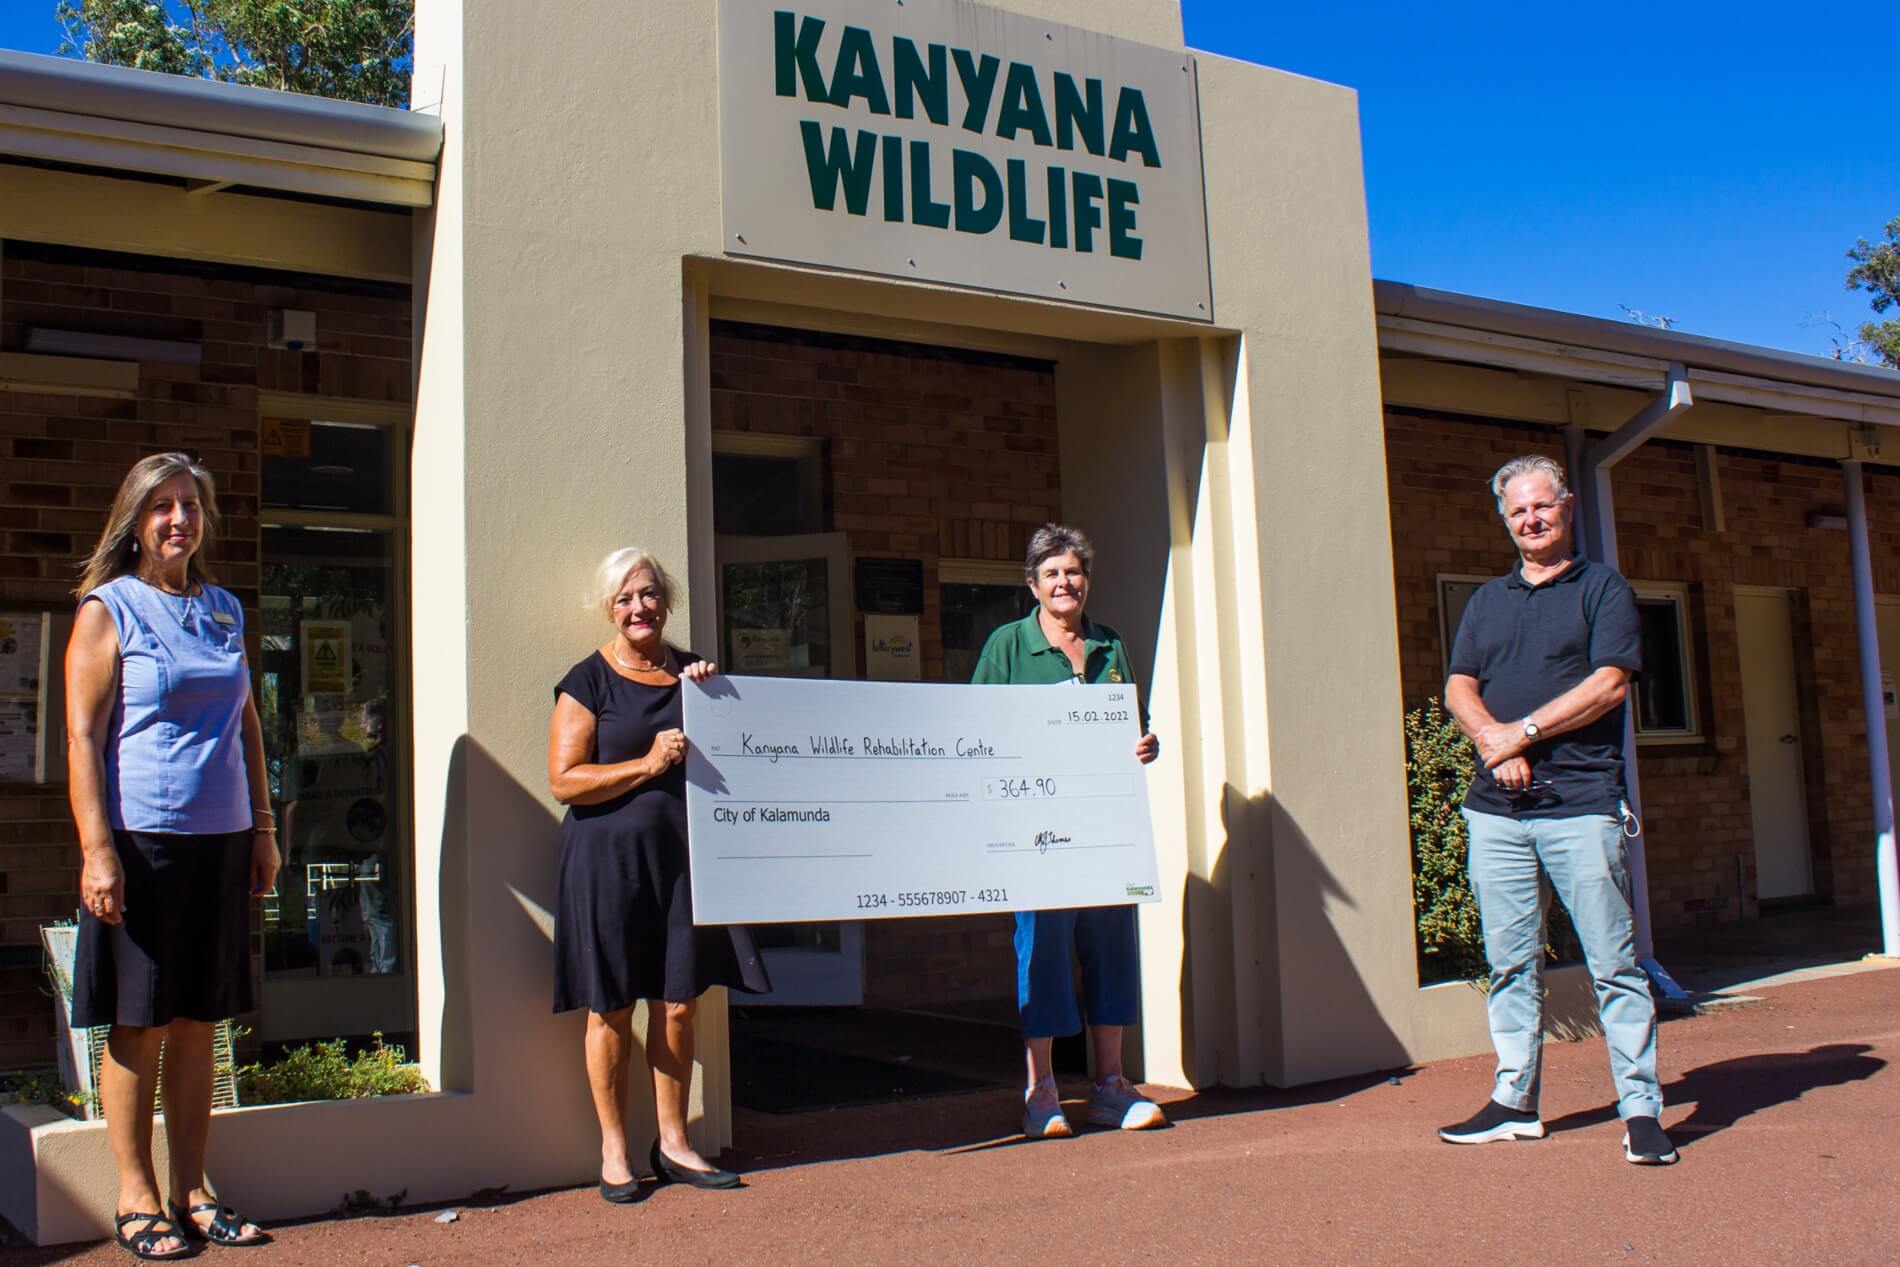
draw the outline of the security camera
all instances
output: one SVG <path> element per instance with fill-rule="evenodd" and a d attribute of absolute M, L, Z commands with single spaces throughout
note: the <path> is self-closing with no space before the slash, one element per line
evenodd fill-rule
<path fill-rule="evenodd" d="M 279 309 L 270 311 L 268 321 L 268 345 L 273 348 L 297 351 L 312 349 L 316 344 L 316 316 L 314 312 L 305 310 Z"/>

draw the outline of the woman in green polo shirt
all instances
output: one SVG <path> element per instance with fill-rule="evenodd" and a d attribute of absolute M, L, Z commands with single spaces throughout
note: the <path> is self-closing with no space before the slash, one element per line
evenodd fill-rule
<path fill-rule="evenodd" d="M 1122 1029 L 1138 1019 L 1138 958 L 1133 905 L 1017 913 L 1015 934 L 1019 1004 L 1028 1069 L 1023 1128 L 1028 1138 L 1067 1138 L 1073 1133 L 1061 1107 L 1051 1065 L 1052 1040 L 1084 1027 L 1071 980 L 1071 950 L 1080 958 L 1086 1016 L 1098 1080 L 1092 1083 L 1088 1118 L 1092 1123 L 1134 1130 L 1165 1126 L 1165 1116 L 1122 1073 Z M 1032 535 L 1026 555 L 1024 576 L 1039 605 L 1024 618 L 996 629 L 987 641 L 972 677 L 975 684 L 1132 683 L 1128 656 L 1117 632 L 1084 617 L 1094 550 L 1083 532 L 1049 523 Z M 1158 740 L 1145 728 L 1134 750 L 1143 765 L 1158 757 Z"/>

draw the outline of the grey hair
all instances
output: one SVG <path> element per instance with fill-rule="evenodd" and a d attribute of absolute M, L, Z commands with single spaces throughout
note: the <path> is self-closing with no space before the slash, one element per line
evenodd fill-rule
<path fill-rule="evenodd" d="M 187 563 L 188 580 L 214 584 L 216 579 L 205 559 L 221 524 L 214 479 L 205 467 L 184 452 L 166 452 L 145 457 L 131 467 L 115 495 L 102 535 L 81 569 L 81 578 L 73 593 L 80 599 L 112 579 L 137 570 L 139 521 L 155 490 L 177 475 L 189 475 L 197 486 L 202 514 L 202 531 L 199 546 Z"/>
<path fill-rule="evenodd" d="M 1540 473 L 1549 477 L 1560 501 L 1570 496 L 1562 465 L 1547 456 L 1532 454 L 1511 459 L 1498 469 L 1491 479 L 1490 485 L 1500 517 L 1505 514 L 1505 497 L 1508 486 L 1511 482 L 1524 476 Z"/>
<path fill-rule="evenodd" d="M 1067 553 L 1074 553 L 1080 561 L 1085 576 L 1091 574 L 1094 555 L 1094 548 L 1088 536 L 1079 530 L 1067 526 L 1051 522 L 1045 524 L 1031 535 L 1026 550 L 1024 572 L 1026 582 L 1033 586 L 1039 567 L 1050 558 Z"/>
<path fill-rule="evenodd" d="M 662 597 L 669 612 L 674 606 L 681 587 L 653 553 L 640 547 L 622 547 L 607 554 L 597 568 L 593 583 L 582 605 L 588 611 L 604 615 L 610 613 L 611 605 L 626 579 L 633 571 L 644 568 L 652 571 L 661 591 Z"/>

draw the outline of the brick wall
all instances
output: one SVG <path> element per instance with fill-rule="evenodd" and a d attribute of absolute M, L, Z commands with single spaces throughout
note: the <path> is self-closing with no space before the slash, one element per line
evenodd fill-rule
<path fill-rule="evenodd" d="M 117 484 L 133 461 L 150 453 L 178 449 L 197 455 L 217 479 L 224 531 L 211 556 L 214 572 L 245 604 L 255 658 L 259 531 L 258 391 L 267 390 L 406 402 L 411 382 L 407 289 L 8 242 L 0 245 L 0 351 L 24 351 L 32 328 L 190 342 L 203 350 L 198 367 L 142 362 L 134 400 L 0 393 L 0 608 L 66 607 L 80 560 L 93 548 Z M 0 786 L 0 1068 L 52 1062 L 52 1015 L 38 963 L 37 927 L 76 910 L 77 849 L 63 787 Z M 318 348 L 294 353 L 267 347 L 267 312 L 283 306 L 317 311 Z"/>
<path fill-rule="evenodd" d="M 1847 536 L 1841 531 L 1806 526 L 1810 511 L 1840 512 L 1844 499 L 1837 465 L 1726 449 L 1717 453 L 1726 527 L 1719 533 L 1703 529 L 1693 446 L 1653 440 L 1618 467 L 1614 478 L 1621 571 L 1634 580 L 1687 584 L 1705 741 L 1688 746 L 1645 746 L 1639 755 L 1653 917 L 1657 928 L 1742 918 L 1755 913 L 1753 840 L 1734 593 L 1737 584 L 1795 590 L 1795 682 L 1803 703 L 1803 750 L 1816 891 L 1843 906 L 1873 901 L 1872 829 Z M 1443 675 L 1435 577 L 1440 574 L 1500 575 L 1515 557 L 1488 495 L 1487 478 L 1507 458 L 1530 451 L 1563 458 L 1561 436 L 1549 428 L 1393 412 L 1385 418 L 1403 687 L 1407 709 L 1441 693 Z M 1867 482 L 1877 592 L 1900 593 L 1900 476 L 1874 469 Z"/>
<path fill-rule="evenodd" d="M 920 634 L 924 678 L 942 679 L 943 657 L 938 598 L 938 561 L 945 558 L 1021 561 L 1030 531 L 1061 514 L 1053 366 L 1018 358 L 720 322 L 712 328 L 712 416 L 714 428 L 823 439 L 826 529 L 846 532 L 851 555 L 921 559 L 925 593 Z M 868 922 L 866 926 L 866 1002 L 875 1005 L 925 1007 L 1012 997 L 1014 978 L 1011 919 L 1001 915 Z M 852 640 L 862 666 L 862 618 L 854 613 Z"/>

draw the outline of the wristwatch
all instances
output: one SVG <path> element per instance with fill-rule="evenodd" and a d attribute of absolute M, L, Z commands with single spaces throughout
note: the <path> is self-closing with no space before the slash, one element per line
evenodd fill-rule
<path fill-rule="evenodd" d="M 1541 736 L 1541 729 L 1535 721 L 1527 717 L 1523 723 L 1523 732 L 1528 740 L 1535 741 Z"/>

